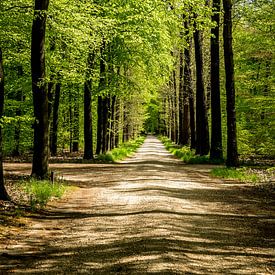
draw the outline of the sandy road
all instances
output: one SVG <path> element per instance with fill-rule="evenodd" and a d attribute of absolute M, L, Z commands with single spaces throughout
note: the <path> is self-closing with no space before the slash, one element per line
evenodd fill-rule
<path fill-rule="evenodd" d="M 197 165 L 191 166 L 185 165 L 170 155 L 156 138 L 149 136 L 135 156 L 115 165 L 69 164 L 55 164 L 50 166 L 73 184 L 80 188 L 66 195 L 62 200 L 49 204 L 49 211 L 39 217 L 30 219 L 29 225 L 0 244 L 0 274 L 18 273 L 25 274 L 274 274 L 274 238 L 274 208 L 272 199 L 262 197 L 247 186 L 211 178 L 207 175 L 210 167 Z M 16 165 L 6 164 L 4 169 L 8 172 L 29 173 L 30 165 L 24 164 Z"/>

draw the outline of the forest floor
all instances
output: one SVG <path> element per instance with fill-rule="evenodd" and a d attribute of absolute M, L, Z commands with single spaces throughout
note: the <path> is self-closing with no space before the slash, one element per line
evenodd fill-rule
<path fill-rule="evenodd" d="M 33 214 L 21 216 L 18 223 L 10 224 L 0 232 L 0 274 L 20 273 L 25 274 L 238 274 L 275 274 L 275 235 L 274 194 L 262 192 L 247 184 L 210 177 L 209 172 L 213 165 L 186 165 L 169 154 L 156 138 L 149 136 L 143 145 L 133 157 L 117 164 L 52 164 L 51 168 L 72 185 L 78 187 L 68 191 L 62 199 L 50 202 L 45 210 Z M 22 175 L 30 173 L 31 165 L 22 163 L 5 163 L 5 173 Z"/>

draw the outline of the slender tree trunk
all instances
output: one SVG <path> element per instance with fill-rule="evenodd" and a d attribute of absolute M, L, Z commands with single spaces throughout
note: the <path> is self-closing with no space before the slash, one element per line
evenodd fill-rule
<path fill-rule="evenodd" d="M 103 116 L 102 123 L 102 152 L 104 155 L 107 151 L 108 135 L 108 98 L 107 96 L 103 98 L 102 103 L 102 118 Z"/>
<path fill-rule="evenodd" d="M 236 115 L 235 108 L 235 93 L 234 70 L 233 48 L 232 45 L 232 0 L 223 0 L 224 16 L 223 38 L 224 40 L 224 60 L 225 64 L 226 84 L 226 95 L 227 103 L 226 101 L 227 113 L 227 156 L 226 165 L 230 167 L 235 167 L 239 165 L 237 145 Z"/>
<path fill-rule="evenodd" d="M 174 115 L 173 113 L 174 119 L 173 117 L 174 123 L 174 142 L 177 143 L 178 143 L 178 105 L 179 103 L 178 98 L 179 98 L 177 90 L 176 75 L 176 70 L 173 70 L 173 81 L 174 99 L 174 105 L 173 110 L 174 108 Z"/>
<path fill-rule="evenodd" d="M 34 141 L 32 171 L 32 176 L 42 179 L 47 178 L 48 174 L 49 143 L 49 132 L 48 109 L 48 100 L 46 80 L 45 59 L 45 44 L 46 22 L 47 15 L 46 12 L 48 10 L 49 0 L 35 0 L 35 8 L 32 29 L 31 56 L 32 87 L 33 95 L 34 114 L 35 120 L 33 125 L 34 131 Z"/>
<path fill-rule="evenodd" d="M 203 66 L 202 43 L 202 34 L 200 30 L 196 30 L 194 34 L 195 49 L 196 69 L 196 154 L 203 155 L 207 155 L 209 151 L 209 135 L 208 122 L 206 105 L 205 96 L 204 82 L 203 77 Z"/>
<path fill-rule="evenodd" d="M 211 90 L 211 140 L 210 159 L 223 159 L 222 138 L 221 110 L 220 95 L 220 59 L 219 54 L 220 56 L 219 45 L 219 35 L 220 13 L 220 0 L 213 0 L 213 9 L 212 22 L 217 25 L 211 29 Z"/>
<path fill-rule="evenodd" d="M 110 131 L 110 150 L 114 149 L 115 145 L 115 129 L 116 131 L 115 126 L 116 123 L 115 119 L 116 105 L 116 96 L 114 96 L 116 95 L 112 96 L 111 107 L 111 114 Z"/>
<path fill-rule="evenodd" d="M 73 137 L 73 114 L 72 99 L 72 95 L 70 90 L 69 92 L 69 147 L 70 153 L 72 153 L 72 149 Z"/>
<path fill-rule="evenodd" d="M 87 62 L 87 66 L 86 79 L 84 85 L 84 159 L 93 159 L 94 157 L 93 142 L 93 129 L 92 108 L 92 81 L 93 71 L 95 67 L 95 58 L 96 56 L 92 49 L 88 55 Z M 78 135 L 79 137 L 79 133 L 75 133 Z M 79 117 L 79 112 L 78 115 Z"/>
<path fill-rule="evenodd" d="M 51 142 L 50 147 L 51 155 L 56 156 L 57 152 L 57 148 L 58 130 L 59 110 L 60 99 L 61 89 L 61 84 L 59 83 L 57 83 L 55 87 L 55 92 L 53 108 L 52 130 L 51 133 Z"/>
<path fill-rule="evenodd" d="M 1 120 L 3 115 L 4 103 L 4 71 L 3 67 L 2 50 L 0 46 L 0 200 L 4 200 L 6 201 L 10 200 L 10 198 L 7 193 L 4 183 L 3 166 L 3 145 L 2 138 L 3 140 L 2 131 L 2 127 Z"/>
<path fill-rule="evenodd" d="M 179 74 L 179 80 L 180 78 L 179 86 L 179 143 L 180 145 L 184 145 L 184 134 L 185 134 L 183 129 L 184 113 L 184 61 L 183 52 L 181 49 L 179 59 L 180 57 Z"/>
<path fill-rule="evenodd" d="M 115 108 L 115 132 L 114 143 L 114 147 L 118 147 L 119 145 L 120 138 L 119 140 L 120 134 L 120 100 L 119 97 L 116 101 Z"/>
<path fill-rule="evenodd" d="M 192 82 L 191 61 L 191 48 L 192 40 L 190 36 L 189 35 L 189 27 L 190 21 L 189 19 L 184 21 L 184 26 L 186 31 L 187 41 L 187 45 L 184 50 L 184 95 L 185 93 L 187 98 L 185 103 L 184 114 L 188 112 L 188 116 L 187 114 L 184 119 L 184 129 L 186 129 L 186 141 L 188 137 L 189 139 L 189 133 L 187 137 L 187 132 L 191 131 L 190 132 L 190 145 L 191 149 L 195 149 L 196 141 L 195 121 L 194 100 L 194 94 Z M 189 118 L 189 120 L 187 119 L 187 115 Z M 188 111 L 186 109 L 188 108 Z"/>
<path fill-rule="evenodd" d="M 101 96 L 98 96 L 97 109 L 97 141 L 96 154 L 99 155 L 102 151 L 102 125 L 103 121 L 102 110 L 102 101 L 103 101 Z"/>
<path fill-rule="evenodd" d="M 73 116 L 73 140 L 72 151 L 74 152 L 78 152 L 79 150 L 79 97 L 78 95 L 74 105 Z"/>

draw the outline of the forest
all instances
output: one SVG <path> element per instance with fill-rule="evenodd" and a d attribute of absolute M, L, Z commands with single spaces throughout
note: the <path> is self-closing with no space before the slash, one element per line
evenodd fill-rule
<path fill-rule="evenodd" d="M 0 7 L 0 149 L 0 198 L 7 198 L 4 183 L 2 162 L 7 157 L 32 156 L 32 176 L 42 179 L 48 177 L 48 165 L 50 157 L 67 154 L 76 154 L 85 160 L 92 160 L 99 155 L 104 154 L 128 140 L 137 138 L 141 134 L 150 133 L 165 136 L 179 146 L 188 146 L 197 155 L 209 157 L 209 161 L 225 162 L 230 167 L 237 167 L 243 160 L 265 159 L 274 160 L 275 152 L 274 53 L 274 2 L 270 0 L 212 0 L 163 1 L 159 0 L 100 1 L 52 0 L 21 1 L 1 0 Z"/>

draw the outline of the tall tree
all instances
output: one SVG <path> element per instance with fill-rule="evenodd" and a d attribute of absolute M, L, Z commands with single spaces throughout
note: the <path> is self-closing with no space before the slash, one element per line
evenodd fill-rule
<path fill-rule="evenodd" d="M 0 200 L 10 200 L 10 199 L 5 188 L 4 181 L 3 171 L 3 167 L 2 140 L 2 120 L 4 104 L 4 73 L 2 55 L 2 50 L 0 47 Z"/>
<path fill-rule="evenodd" d="M 224 59 L 226 79 L 226 92 L 227 124 L 227 154 L 226 165 L 230 167 L 236 167 L 239 163 L 238 159 L 237 142 L 236 122 L 235 99 L 235 91 L 234 68 L 233 50 L 232 43 L 232 0 L 223 0 L 224 18 L 223 34 L 224 44 Z"/>
<path fill-rule="evenodd" d="M 35 0 L 35 6 L 33 23 L 32 28 L 31 57 L 32 87 L 33 97 L 34 113 L 35 121 L 33 125 L 34 131 L 34 140 L 32 172 L 32 176 L 42 179 L 46 178 L 48 174 L 49 143 L 48 100 L 46 79 L 45 58 L 45 42 L 46 24 L 47 12 L 49 4 L 49 0 Z"/>
<path fill-rule="evenodd" d="M 196 28 L 194 35 L 195 52 L 196 70 L 196 154 L 203 155 L 207 155 L 209 151 L 209 136 L 208 121 L 206 103 L 204 83 L 203 59 L 202 48 L 202 31 Z"/>
<path fill-rule="evenodd" d="M 93 133 L 92 112 L 92 77 L 95 59 L 95 54 L 91 51 L 88 56 L 86 78 L 84 86 L 84 159 L 92 159 L 93 157 Z"/>
<path fill-rule="evenodd" d="M 52 120 L 52 128 L 50 141 L 50 150 L 52 155 L 55 156 L 56 156 L 57 152 L 57 146 L 58 132 L 59 114 L 60 97 L 61 91 L 61 85 L 58 78 L 58 82 L 55 87 L 55 91 L 53 107 L 52 113 L 53 111 Z"/>
<path fill-rule="evenodd" d="M 185 103 L 184 112 L 185 113 L 187 108 L 189 107 L 189 121 L 190 123 L 188 128 L 188 122 L 186 118 L 184 118 L 185 123 L 184 124 L 184 128 L 185 128 L 187 132 L 189 127 L 190 131 L 190 147 L 195 150 L 196 140 L 195 122 L 194 99 L 194 94 L 192 82 L 191 61 L 191 46 L 192 40 L 189 33 L 190 18 L 189 18 L 184 21 L 184 26 L 186 33 L 186 38 L 187 44 L 184 50 L 184 79 L 183 81 L 184 85 L 183 90 L 184 88 L 184 94 L 188 99 L 188 103 L 185 102 Z"/>
<path fill-rule="evenodd" d="M 211 140 L 210 159 L 223 159 L 222 140 L 222 133 L 221 114 L 220 91 L 220 64 L 219 35 L 220 13 L 220 4 L 221 0 L 213 0 L 213 5 L 212 10 L 213 14 L 212 17 L 212 21 L 215 25 L 211 30 Z"/>

